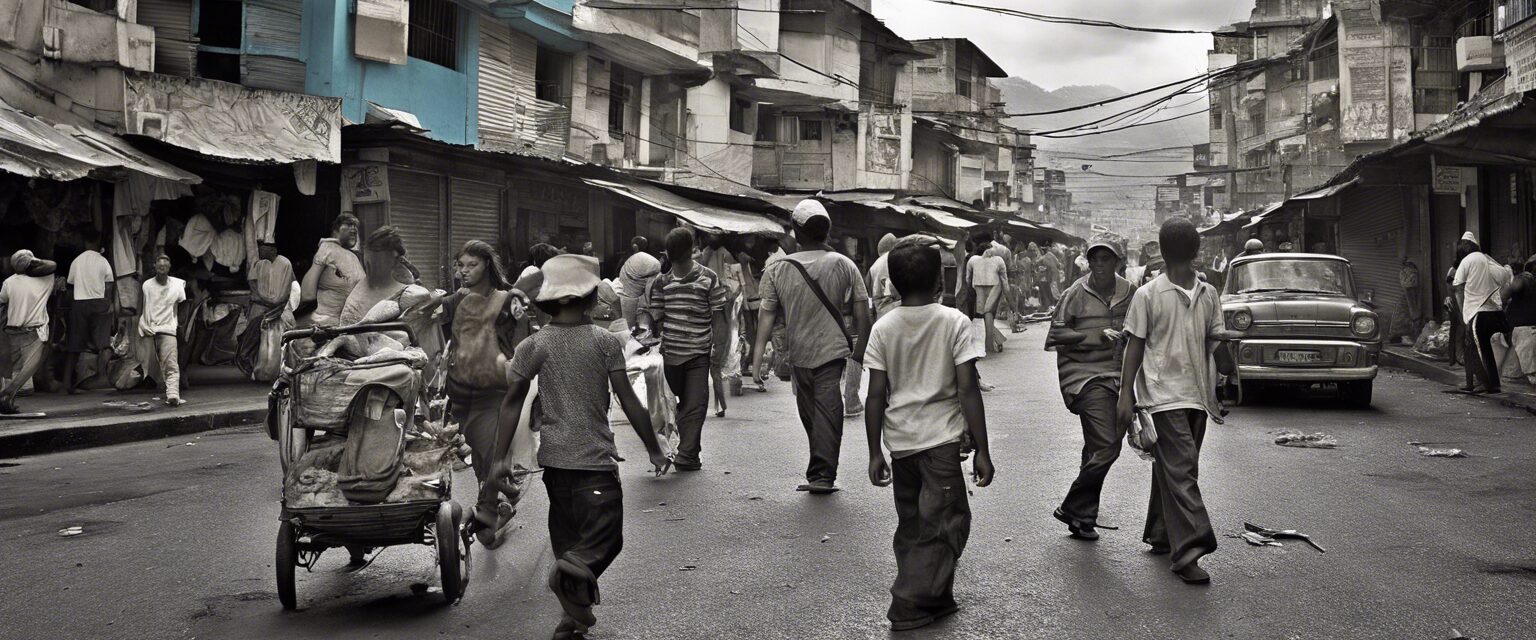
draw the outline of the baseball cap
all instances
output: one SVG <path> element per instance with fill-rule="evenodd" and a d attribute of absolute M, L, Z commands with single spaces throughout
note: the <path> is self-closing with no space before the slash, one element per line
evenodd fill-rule
<path fill-rule="evenodd" d="M 799 202 L 795 207 L 792 213 L 792 220 L 796 226 L 803 226 L 811 219 L 817 217 L 822 217 L 830 219 L 829 215 L 824 206 L 818 201 L 811 199 L 806 199 Z"/>
<path fill-rule="evenodd" d="M 1085 256 L 1090 255 L 1095 248 L 1105 248 L 1110 250 L 1118 259 L 1125 259 L 1124 250 L 1114 238 L 1106 234 L 1097 234 L 1090 238 L 1088 245 L 1084 253 Z"/>

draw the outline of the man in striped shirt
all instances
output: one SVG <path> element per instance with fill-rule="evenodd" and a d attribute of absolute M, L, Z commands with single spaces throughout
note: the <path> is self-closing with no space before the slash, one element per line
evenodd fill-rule
<path fill-rule="evenodd" d="M 693 260 L 694 238 L 690 229 L 676 228 L 666 236 L 665 246 L 671 265 L 670 271 L 661 273 L 652 281 L 640 306 L 639 323 L 643 330 L 659 337 L 664 364 L 664 375 L 671 390 L 678 398 L 677 421 L 680 441 L 673 465 L 679 471 L 695 471 L 702 468 L 700 457 L 702 427 L 708 406 L 712 352 L 723 353 L 728 335 L 725 311 L 727 291 L 719 275 Z"/>

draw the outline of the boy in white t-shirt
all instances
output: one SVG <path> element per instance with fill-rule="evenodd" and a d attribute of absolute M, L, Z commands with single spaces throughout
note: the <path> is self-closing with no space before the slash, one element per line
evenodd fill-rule
<path fill-rule="evenodd" d="M 942 258 L 937 247 L 921 241 L 905 241 L 887 255 L 890 280 L 903 302 L 873 325 L 864 362 L 870 371 L 866 423 L 870 454 L 869 477 L 874 486 L 894 485 L 898 525 L 893 539 L 898 573 L 891 588 L 892 602 L 887 615 L 894 631 L 919 628 L 959 609 L 953 597 L 954 572 L 970 531 L 970 513 L 961 465 L 963 436 L 968 432 L 975 447 L 974 478 L 977 487 L 989 485 L 994 473 L 988 446 L 984 409 L 977 378 L 972 324 L 963 313 L 935 302 L 941 293 Z M 881 448 L 882 438 L 893 459 L 888 464 Z"/>
<path fill-rule="evenodd" d="M 186 300 L 185 281 L 168 275 L 172 265 L 168 256 L 160 255 L 154 263 L 155 276 L 142 284 L 143 307 L 139 322 L 139 335 L 151 340 L 159 375 L 165 387 L 166 404 L 174 407 L 184 404 L 179 392 L 179 367 L 177 338 L 179 325 L 176 306 Z"/>

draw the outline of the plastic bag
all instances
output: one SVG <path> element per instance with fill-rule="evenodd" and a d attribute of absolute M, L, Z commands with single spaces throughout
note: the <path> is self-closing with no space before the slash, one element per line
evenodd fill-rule
<path fill-rule="evenodd" d="M 270 382 L 276 380 L 281 373 L 283 323 L 279 322 L 267 321 L 261 325 L 260 344 L 255 359 L 255 365 L 251 375 L 254 380 L 262 382 Z"/>
<path fill-rule="evenodd" d="M 127 390 L 135 388 L 143 381 L 145 376 L 142 364 L 138 359 L 131 335 L 131 331 L 124 325 L 114 336 L 111 343 L 112 355 L 108 367 L 108 376 L 114 388 L 118 390 Z"/>
<path fill-rule="evenodd" d="M 1152 452 L 1157 440 L 1157 432 L 1150 413 L 1143 410 L 1137 409 L 1136 419 L 1132 420 L 1127 433 L 1127 442 L 1142 460 L 1152 460 L 1154 456 Z"/>

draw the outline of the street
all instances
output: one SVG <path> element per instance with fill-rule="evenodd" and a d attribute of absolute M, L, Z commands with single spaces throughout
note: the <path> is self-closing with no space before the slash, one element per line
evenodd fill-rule
<path fill-rule="evenodd" d="M 1441 386 L 1395 370 L 1383 370 L 1373 410 L 1345 410 L 1322 398 L 1280 396 L 1259 407 L 1240 407 L 1206 435 L 1202 485 L 1222 547 L 1204 563 L 1215 579 L 1208 587 L 1185 586 L 1140 541 L 1150 465 L 1125 451 L 1106 484 L 1101 523 L 1120 526 L 1095 544 L 1072 540 L 1051 516 L 1075 474 L 1081 438 L 1077 420 L 1063 408 L 1055 378 L 1055 355 L 1041 351 L 1044 325 L 1034 326 L 980 366 L 997 390 L 985 396 L 998 480 L 973 494 L 974 525 L 955 585 L 961 612 L 909 638 L 1418 638 L 1519 638 L 1536 626 L 1529 603 L 1536 574 L 1536 541 L 1529 535 L 1536 452 L 1531 415 L 1490 401 L 1442 394 Z M 456 607 L 441 604 L 433 553 L 423 546 L 386 548 L 371 566 L 349 574 L 344 551 L 329 551 L 314 572 L 298 574 L 299 611 L 285 613 L 276 600 L 272 564 L 280 479 L 274 446 L 257 427 L 0 462 L 1 636 L 8 638 L 545 638 L 559 619 L 559 607 L 544 584 L 551 563 L 542 486 L 536 479 L 520 508 L 521 526 L 499 551 L 476 547 L 468 595 Z M 895 568 L 890 546 L 895 520 L 891 494 L 868 484 L 862 418 L 846 423 L 839 494 L 820 497 L 795 492 L 807 451 L 787 384 L 772 381 L 769 393 L 732 398 L 729 417 L 706 422 L 703 472 L 650 478 L 635 434 L 619 431 L 627 533 L 624 552 L 603 579 L 595 638 L 881 638 L 890 635 L 884 616 Z M 1289 541 L 1282 547 L 1253 547 L 1234 537 L 1246 522 L 1310 533 L 1328 553 Z M 1282 428 L 1336 435 L 1338 450 L 1294 449 L 1272 444 Z M 1409 441 L 1452 443 L 1470 454 L 1462 459 L 1423 458 Z M 472 499 L 473 475 L 456 477 L 459 501 Z M 59 529 L 82 526 L 82 535 L 61 538 Z"/>

